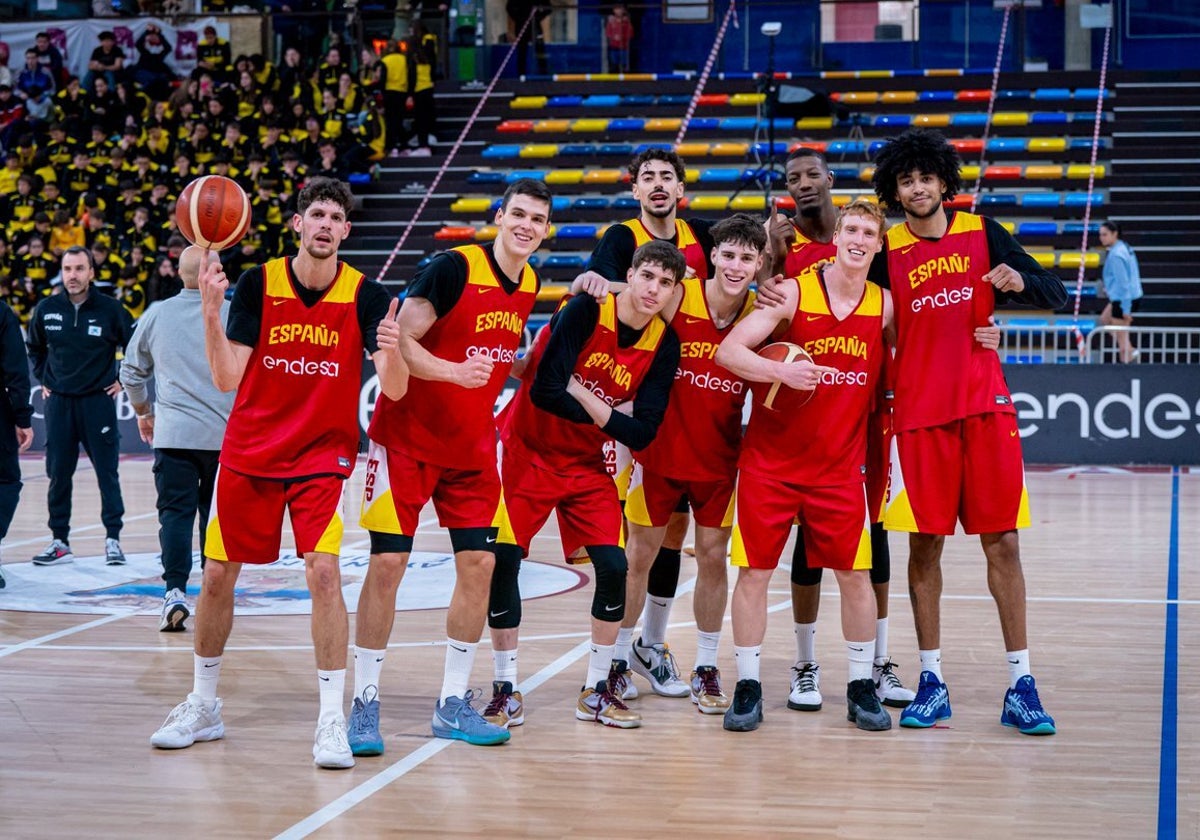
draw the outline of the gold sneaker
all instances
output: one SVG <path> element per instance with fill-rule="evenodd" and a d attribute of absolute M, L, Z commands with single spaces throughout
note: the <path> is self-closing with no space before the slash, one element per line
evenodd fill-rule
<path fill-rule="evenodd" d="M 718 668 L 714 666 L 700 666 L 690 674 L 690 693 L 692 702 L 697 705 L 697 710 L 703 714 L 724 714 L 731 704 L 731 698 L 723 692 L 720 682 L 720 673 Z"/>
<path fill-rule="evenodd" d="M 641 726 L 641 716 L 627 707 L 622 700 L 609 689 L 607 681 L 600 681 L 594 689 L 584 689 L 579 698 L 576 710 L 576 719 L 593 721 L 609 726 L 619 728 L 635 728 Z"/>
<path fill-rule="evenodd" d="M 521 692 L 513 690 L 512 683 L 508 681 L 493 681 L 493 696 L 484 711 L 482 716 L 487 722 L 505 729 L 523 724 L 523 698 Z"/>
<path fill-rule="evenodd" d="M 622 700 L 630 700 L 639 698 L 639 692 L 633 680 L 633 672 L 628 666 L 626 660 L 613 659 L 611 664 L 607 682 L 616 696 Z"/>

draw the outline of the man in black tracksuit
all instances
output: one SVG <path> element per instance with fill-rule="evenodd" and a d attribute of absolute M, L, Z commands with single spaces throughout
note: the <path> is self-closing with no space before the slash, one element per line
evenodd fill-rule
<path fill-rule="evenodd" d="M 6 303 L 0 302 L 0 369 L 2 373 L 5 399 L 0 400 L 0 540 L 6 536 L 18 503 L 21 487 L 21 470 L 18 455 L 28 449 L 34 439 L 31 424 L 32 412 L 27 356 L 18 318 Z M 0 589 L 5 587 L 5 578 L 0 571 Z"/>
<path fill-rule="evenodd" d="M 73 479 L 81 442 L 95 469 L 101 495 L 101 516 L 106 532 L 105 554 L 107 565 L 124 565 L 125 558 L 118 543 L 124 510 L 118 475 L 119 439 L 114 397 L 121 389 L 117 374 L 116 352 L 132 337 L 132 318 L 118 301 L 97 292 L 91 287 L 94 271 L 91 255 L 85 247 L 75 246 L 66 250 L 60 263 L 65 294 L 55 294 L 39 302 L 29 321 L 28 347 L 35 374 L 43 389 L 47 437 L 46 463 L 49 480 L 48 505 L 52 541 L 46 550 L 32 559 L 35 565 L 55 565 L 72 561 L 69 537 Z"/>

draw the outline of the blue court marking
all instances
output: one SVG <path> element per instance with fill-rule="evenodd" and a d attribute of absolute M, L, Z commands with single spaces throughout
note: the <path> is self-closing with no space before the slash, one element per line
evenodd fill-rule
<path fill-rule="evenodd" d="M 1179 549 L 1179 466 L 1172 468 L 1172 487 L 1164 655 L 1158 813 L 1157 837 L 1161 840 L 1177 837 L 1177 738 L 1178 646 Z"/>

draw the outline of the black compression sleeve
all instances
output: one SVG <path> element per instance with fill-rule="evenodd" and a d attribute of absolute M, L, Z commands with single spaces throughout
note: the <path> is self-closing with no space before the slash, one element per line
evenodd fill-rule
<path fill-rule="evenodd" d="M 549 341 L 537 369 L 530 391 L 530 399 L 537 407 L 568 420 L 584 424 L 592 424 L 592 419 L 578 402 L 566 390 L 582 349 L 594 331 L 599 319 L 599 302 L 589 295 L 580 295 L 573 298 L 555 317 Z"/>
<path fill-rule="evenodd" d="M 1064 285 L 1059 277 L 1041 266 L 1020 246 L 1012 235 L 999 223 L 988 217 L 983 217 L 991 268 L 1004 263 L 1019 272 L 1024 280 L 1025 288 L 1021 293 L 996 292 L 997 303 L 1017 303 L 1045 309 L 1058 309 L 1066 305 L 1067 295 Z"/>
<path fill-rule="evenodd" d="M 643 449 L 653 441 L 664 416 L 680 357 L 680 344 L 675 332 L 668 327 L 650 369 L 635 395 L 633 415 L 629 416 L 614 410 L 603 431 L 635 452 Z"/>

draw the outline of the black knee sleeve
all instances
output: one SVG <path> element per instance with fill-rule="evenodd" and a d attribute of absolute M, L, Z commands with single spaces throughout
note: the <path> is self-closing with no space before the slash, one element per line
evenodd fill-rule
<path fill-rule="evenodd" d="M 680 574 L 681 560 L 681 551 L 677 549 L 671 549 L 663 547 L 659 551 L 649 573 L 647 589 L 648 594 L 660 598 L 674 598 L 676 593 Z"/>
<path fill-rule="evenodd" d="M 413 544 L 413 536 L 393 534 L 375 531 L 368 531 L 370 540 L 370 554 L 411 553 Z"/>
<path fill-rule="evenodd" d="M 890 551 L 888 539 L 888 532 L 884 530 L 882 523 L 872 523 L 871 530 L 872 565 L 870 572 L 870 579 L 872 584 L 884 584 L 890 582 Z"/>
<path fill-rule="evenodd" d="M 506 544 L 496 544 L 495 549 L 495 563 L 490 586 L 488 617 L 488 626 L 494 629 L 510 629 L 519 627 L 522 615 L 518 578 L 522 552 L 520 547 Z"/>
<path fill-rule="evenodd" d="M 797 526 L 795 533 L 795 544 L 792 558 L 791 571 L 791 582 L 796 585 L 806 586 L 817 585 L 821 584 L 823 571 L 821 567 L 809 568 L 803 536 L 802 526 Z"/>
<path fill-rule="evenodd" d="M 599 620 L 612 622 L 619 621 L 624 617 L 627 562 L 624 550 L 616 546 L 587 546 L 595 574 L 595 589 L 592 606 L 592 616 Z"/>

